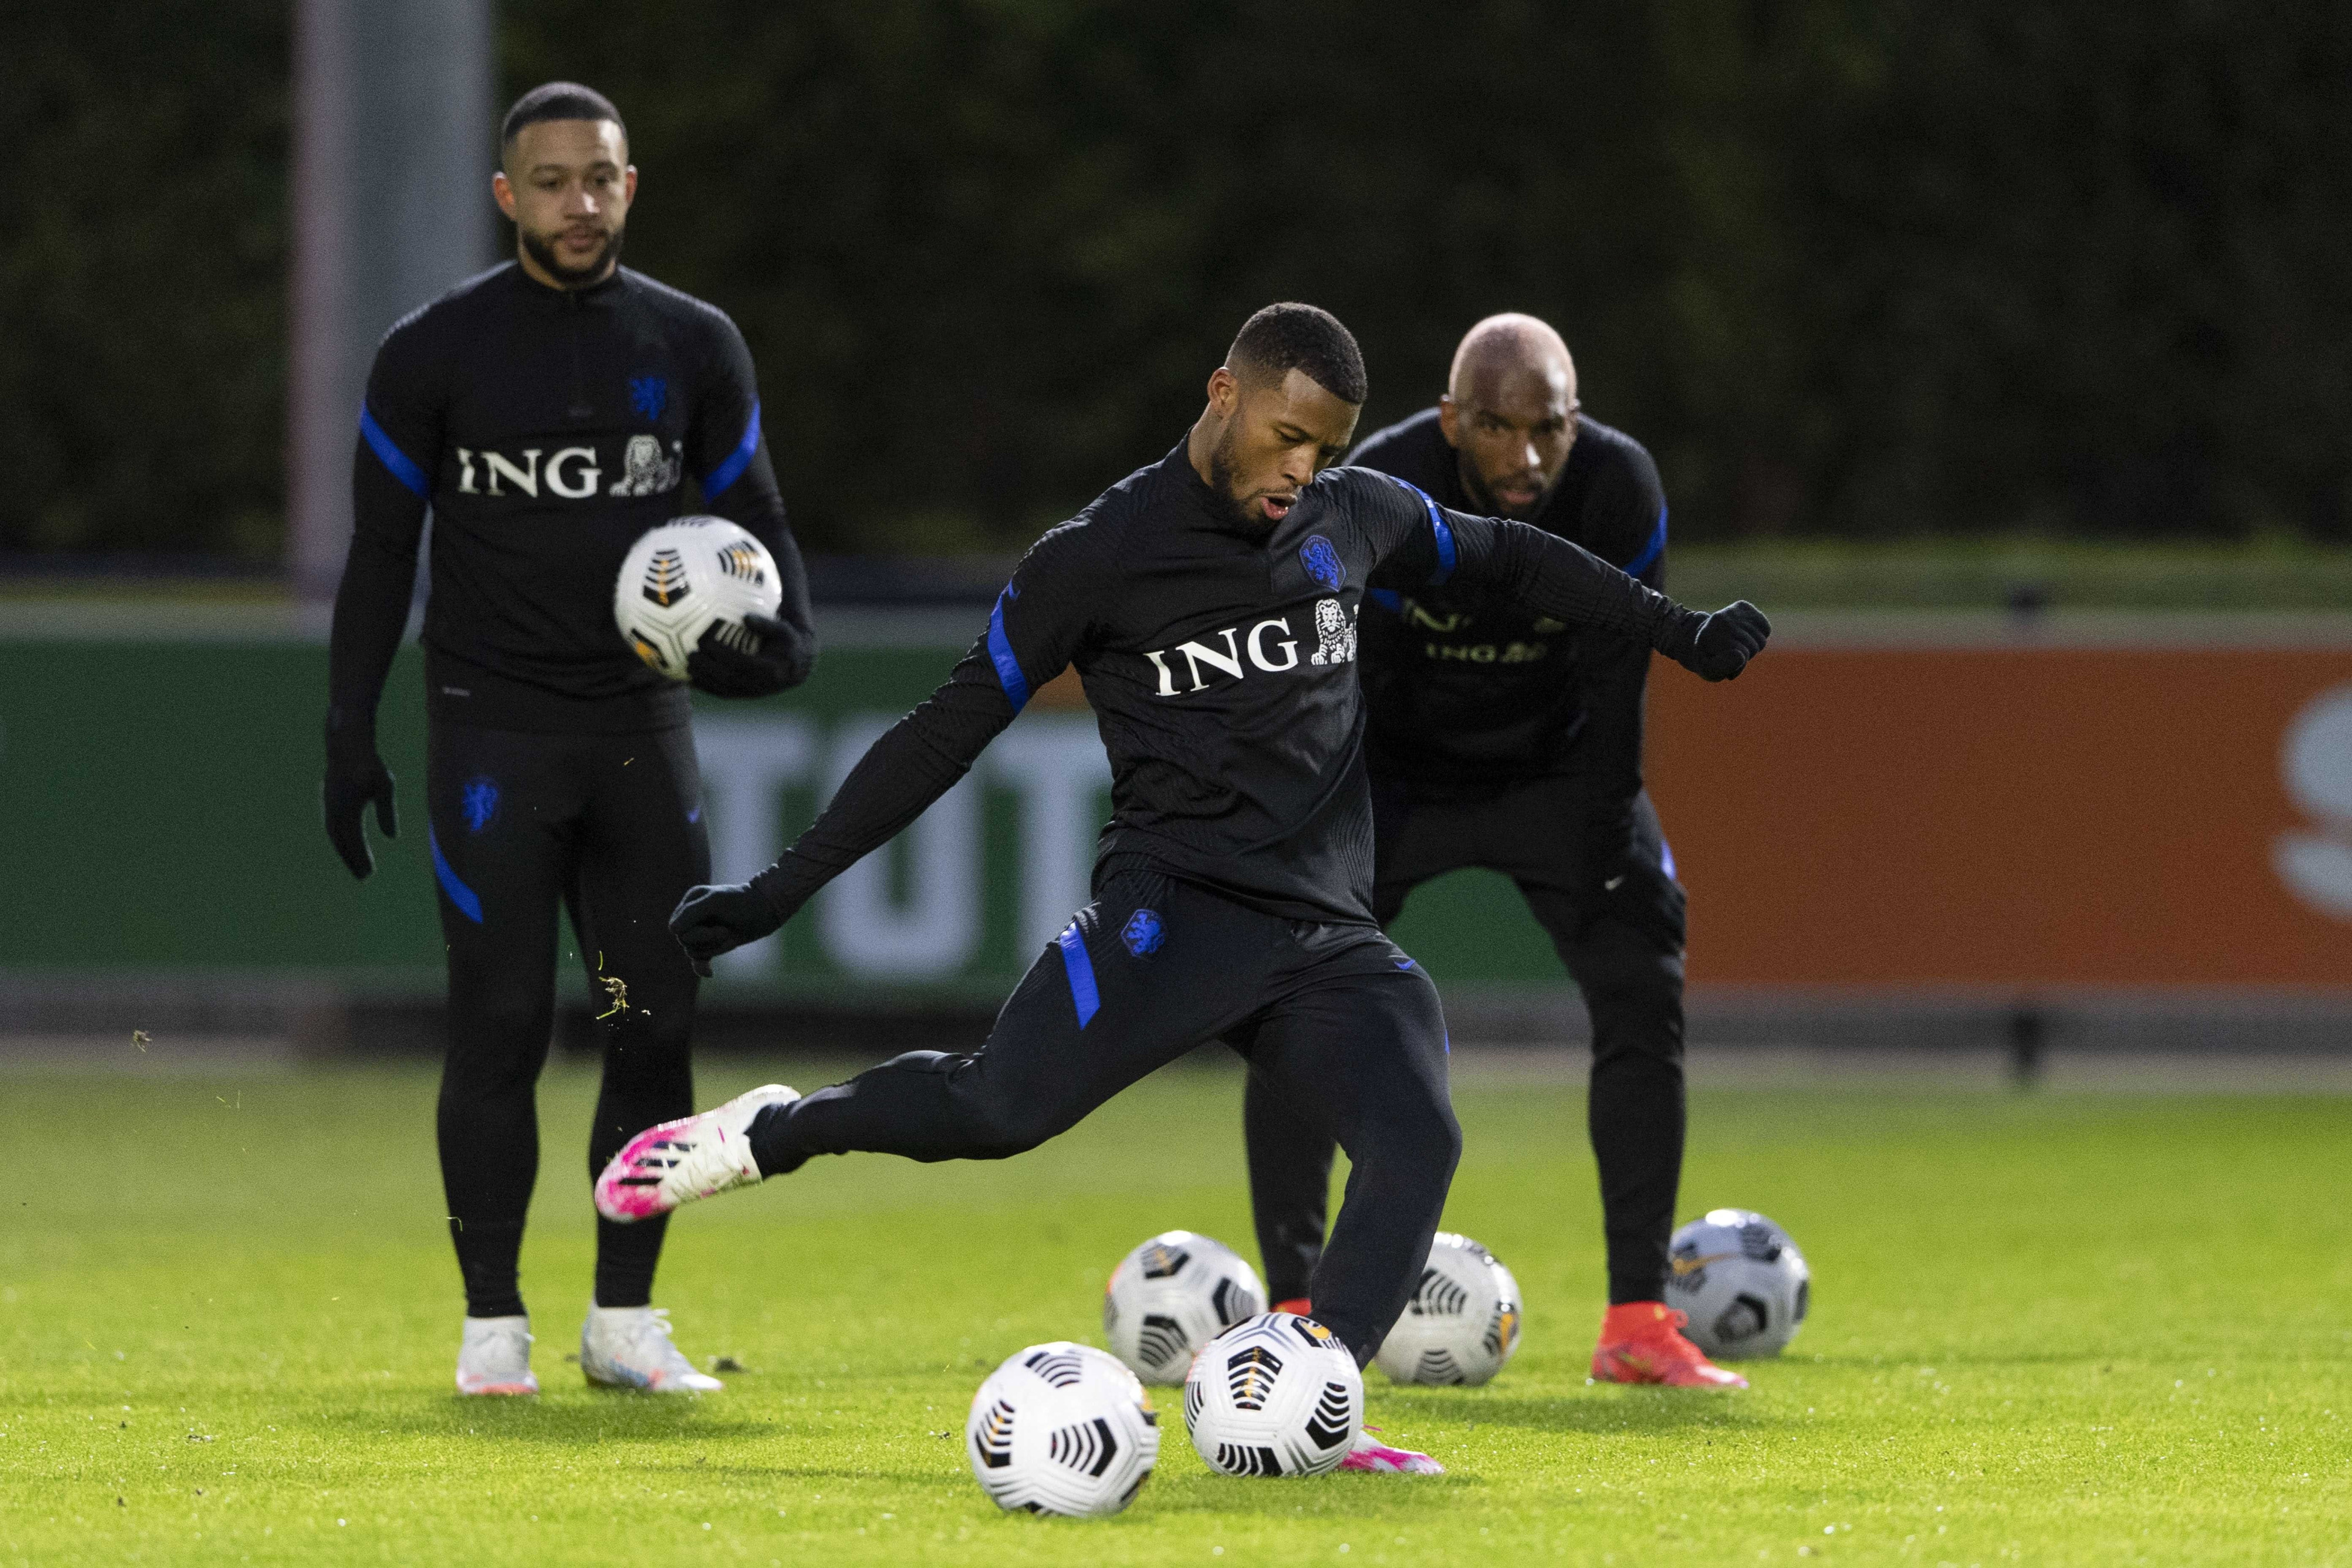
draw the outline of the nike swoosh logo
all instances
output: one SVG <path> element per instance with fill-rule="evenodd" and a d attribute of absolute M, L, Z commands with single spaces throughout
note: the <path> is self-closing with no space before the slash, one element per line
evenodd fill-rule
<path fill-rule="evenodd" d="M 687 814 L 687 821 L 690 824 L 698 823 L 702 812 L 701 807 L 698 806 Z"/>
<path fill-rule="evenodd" d="M 1613 892 L 1626 880 L 1625 875 L 1622 873 L 1604 882 L 1604 891 Z"/>
<path fill-rule="evenodd" d="M 1408 957 L 1398 962 L 1394 967 L 1399 970 L 1410 970 L 1415 967 L 1415 961 Z"/>
<path fill-rule="evenodd" d="M 1677 1258 L 1671 1260 L 1671 1271 L 1678 1277 L 1696 1273 L 1715 1262 L 1728 1260 L 1740 1255 L 1736 1251 L 1718 1254 L 1706 1255 L 1685 1260 Z"/>

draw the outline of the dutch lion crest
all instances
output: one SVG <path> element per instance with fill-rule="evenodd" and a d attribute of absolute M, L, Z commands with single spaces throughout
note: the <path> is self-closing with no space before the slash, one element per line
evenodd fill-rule
<path fill-rule="evenodd" d="M 1332 542 L 1323 535 L 1313 535 L 1301 544 L 1298 554 L 1302 564 L 1311 579 L 1328 592 L 1337 593 L 1345 582 L 1346 568 Z"/>
<path fill-rule="evenodd" d="M 1355 661 L 1357 643 L 1355 630 L 1339 601 L 1334 597 L 1318 601 L 1315 611 L 1315 623 L 1318 644 L 1309 662 L 1316 665 L 1334 665 Z"/>
<path fill-rule="evenodd" d="M 666 455 L 658 437 L 642 434 L 631 436 L 625 450 L 623 476 L 610 487 L 609 494 L 615 497 L 638 497 L 667 492 L 679 486 L 682 463 L 676 452 Z"/>

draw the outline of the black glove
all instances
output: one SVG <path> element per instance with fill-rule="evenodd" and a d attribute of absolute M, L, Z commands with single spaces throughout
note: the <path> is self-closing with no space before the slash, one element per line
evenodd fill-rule
<path fill-rule="evenodd" d="M 1710 682 L 1735 679 L 1767 643 L 1771 626 L 1763 613 L 1748 601 L 1740 601 L 1708 615 L 1682 612 L 1663 630 L 1657 644 L 1658 651 Z"/>
<path fill-rule="evenodd" d="M 364 810 L 371 801 L 376 806 L 378 828 L 386 838 L 396 838 L 395 780 L 378 755 L 373 731 L 339 730 L 331 719 L 327 765 L 322 786 L 324 826 L 334 849 L 355 878 L 365 880 L 375 867 L 364 831 Z"/>
<path fill-rule="evenodd" d="M 724 953 L 772 934 L 782 925 L 782 917 L 767 897 L 751 883 L 696 886 L 689 890 L 669 919 L 669 929 L 688 953 L 698 976 L 710 976 L 712 960 Z"/>
<path fill-rule="evenodd" d="M 743 616 L 742 626 L 757 636 L 756 651 L 747 653 L 720 637 L 724 623 L 715 622 L 707 629 L 688 659 L 688 678 L 697 688 L 717 696 L 730 698 L 766 697 L 798 685 L 806 679 L 814 661 L 814 639 L 775 616 L 753 612 Z"/>

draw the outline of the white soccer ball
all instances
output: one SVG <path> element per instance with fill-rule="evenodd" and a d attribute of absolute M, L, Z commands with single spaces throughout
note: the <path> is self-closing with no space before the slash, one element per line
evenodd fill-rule
<path fill-rule="evenodd" d="M 1147 1383 L 1171 1385 L 1182 1383 L 1196 1350 L 1223 1330 L 1266 1310 L 1264 1289 L 1255 1272 L 1239 1254 L 1213 1239 L 1185 1230 L 1171 1230 L 1141 1243 L 1120 1262 L 1107 1282 L 1102 1322 L 1111 1351 Z"/>
<path fill-rule="evenodd" d="M 1378 1352 L 1375 1362 L 1397 1383 L 1428 1385 L 1482 1385 L 1496 1375 L 1514 1354 L 1521 1333 L 1522 1303 L 1519 1290 L 1510 1271 L 1482 1245 L 1460 1234 L 1439 1232 L 1433 1239 L 1429 1257 L 1411 1301 Z"/>
<path fill-rule="evenodd" d="M 1361 1426 L 1363 1397 L 1361 1376 L 1353 1356 L 1330 1331 L 1309 1318 L 1277 1311 L 1254 1317 L 1213 1338 L 1196 1354 L 1185 1385 L 1185 1415 L 1193 1446 L 1213 1469 L 1233 1476 L 1292 1476 L 1322 1474 L 1335 1469 L 1350 1450 Z"/>
<path fill-rule="evenodd" d="M 1160 1434 L 1150 1399 L 1132 1372 L 1099 1349 L 1067 1341 L 1027 1347 L 1004 1362 L 976 1392 L 967 1423 L 967 1454 L 980 1485 L 1002 1509 L 1070 1516 L 1111 1515 L 1126 1508 L 1155 1469 Z"/>
<path fill-rule="evenodd" d="M 757 653 L 761 639 L 742 624 L 747 612 L 773 614 L 782 603 L 782 582 L 768 547 L 738 524 L 719 517 L 692 515 L 649 528 L 625 556 L 614 590 L 614 618 L 623 636 L 646 664 L 676 682 L 688 680 L 687 659 L 715 622 L 719 639 L 747 653 Z"/>
<path fill-rule="evenodd" d="M 1712 1357 L 1739 1359 L 1777 1355 L 1796 1334 L 1809 1310 L 1810 1273 L 1805 1259 L 1786 1233 L 1764 1215 L 1745 1209 L 1718 1208 L 1679 1228 L 1673 1235 L 1665 1301 L 1689 1317 L 1685 1333 Z"/>

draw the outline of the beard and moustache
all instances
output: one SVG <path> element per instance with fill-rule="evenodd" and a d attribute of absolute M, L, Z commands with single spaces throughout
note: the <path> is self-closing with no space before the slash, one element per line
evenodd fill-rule
<path fill-rule="evenodd" d="M 1529 521 L 1542 512 L 1557 484 L 1557 476 L 1551 483 L 1540 485 L 1535 499 L 1525 507 L 1507 509 L 1477 476 L 1465 458 L 1459 465 L 1459 476 L 1465 493 L 1475 505 L 1488 516 L 1520 521 Z"/>
<path fill-rule="evenodd" d="M 625 227 L 614 229 L 590 262 L 580 267 L 568 267 L 560 261 L 551 236 L 518 229 L 519 239 L 525 252 L 549 274 L 566 287 L 575 287 L 597 281 L 610 266 L 615 263 L 622 250 L 625 231 Z"/>
<path fill-rule="evenodd" d="M 1262 538 L 1270 534 L 1275 527 L 1239 495 L 1233 451 L 1238 443 L 1234 428 L 1230 425 L 1208 456 L 1209 486 L 1225 509 L 1229 521 L 1248 538 Z"/>

